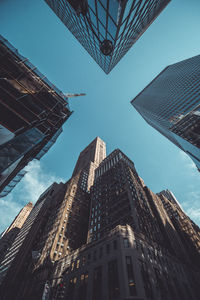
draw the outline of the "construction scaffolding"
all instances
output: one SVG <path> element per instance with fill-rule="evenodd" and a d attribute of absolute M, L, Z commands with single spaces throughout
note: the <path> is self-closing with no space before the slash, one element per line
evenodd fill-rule
<path fill-rule="evenodd" d="M 37 69 L 37 68 L 18 52 L 5 38 L 0 35 L 0 128 L 0 194 L 4 196 L 15 186 L 18 181 L 16 178 L 21 177 L 20 172 L 32 159 L 41 157 L 46 153 L 56 140 L 56 139 L 62 131 L 62 126 L 72 113 L 69 108 L 68 97 L 65 95 L 56 87 L 41 73 Z"/>

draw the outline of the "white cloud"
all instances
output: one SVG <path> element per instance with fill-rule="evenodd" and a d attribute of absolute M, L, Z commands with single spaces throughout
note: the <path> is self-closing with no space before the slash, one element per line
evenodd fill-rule
<path fill-rule="evenodd" d="M 192 170 L 194 170 L 198 172 L 197 169 L 196 165 L 195 164 L 192 160 L 184 151 L 180 151 L 181 160 L 182 160 L 185 165 L 186 168 Z M 195 172 L 194 172 L 195 174 L 197 173 Z"/>
<path fill-rule="evenodd" d="M 13 220 L 16 215 L 17 215 L 21 208 L 21 205 L 14 201 L 12 195 L 7 196 L 9 197 L 4 198 L 0 198 L 0 233 L 9 226 L 9 225 Z"/>
<path fill-rule="evenodd" d="M 182 203 L 183 208 L 185 212 L 196 224 L 200 226 L 200 191 L 190 191 L 192 192 L 188 192 L 186 196 L 187 200 Z"/>
<path fill-rule="evenodd" d="M 28 172 L 21 181 L 8 196 L 0 199 L 0 233 L 7 227 L 8 227 L 20 210 L 24 205 L 31 201 L 31 202 L 35 203 L 39 197 L 53 182 L 65 181 L 61 178 L 57 177 L 54 175 L 46 172 L 43 167 L 42 163 L 36 160 L 34 160 L 24 169 Z"/>
<path fill-rule="evenodd" d="M 34 160 L 24 169 L 29 172 L 26 174 L 24 178 L 23 183 L 24 184 L 23 189 L 25 193 L 26 201 L 27 202 L 31 201 L 31 202 L 35 203 L 39 197 L 53 182 L 57 182 L 64 181 L 62 178 L 56 177 L 56 176 L 52 174 L 46 173 L 45 172 L 40 162 L 36 160 Z"/>
<path fill-rule="evenodd" d="M 183 163 L 183 166 L 186 173 L 191 177 L 192 177 L 192 182 L 188 187 L 189 191 L 185 194 L 185 198 L 186 200 L 181 203 L 182 206 L 185 212 L 196 224 L 200 226 L 200 174 L 195 164 L 194 163 L 186 153 L 182 151 L 180 151 L 180 156 Z"/>

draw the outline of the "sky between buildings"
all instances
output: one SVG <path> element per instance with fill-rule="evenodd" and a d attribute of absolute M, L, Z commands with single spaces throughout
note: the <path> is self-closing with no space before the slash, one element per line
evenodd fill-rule
<path fill-rule="evenodd" d="M 193 163 L 187 155 L 147 124 L 131 105 L 130 101 L 166 66 L 199 54 L 200 44 L 199 32 L 200 24 L 200 0 L 172 0 L 166 8 L 112 71 L 107 76 L 53 12 L 44 1 L 40 0 L 0 0 L 0 32 L 22 55 L 26 57 L 54 84 L 65 93 L 87 93 L 85 97 L 74 98 L 70 99 L 70 107 L 74 112 L 64 126 L 64 131 L 50 151 L 40 161 L 34 161 L 28 166 L 29 172 L 22 181 L 9 196 L 0 199 L 0 232 L 6 228 L 18 212 L 27 202 L 31 201 L 35 203 L 39 195 L 54 181 L 65 181 L 70 178 L 77 159 L 80 152 L 97 136 L 101 137 L 107 144 L 107 155 L 118 147 L 135 163 L 136 169 L 149 188 L 155 193 L 165 189 L 170 189 L 175 195 L 188 215 L 200 226 L 200 175 Z"/>

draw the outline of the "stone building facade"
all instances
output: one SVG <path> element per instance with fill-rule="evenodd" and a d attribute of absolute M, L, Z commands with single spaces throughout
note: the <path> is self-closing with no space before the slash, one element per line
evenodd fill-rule
<path fill-rule="evenodd" d="M 118 148 L 105 158 L 105 143 L 97 137 L 86 149 L 81 152 L 71 179 L 64 184 L 54 184 L 45 192 L 41 195 L 33 211 L 40 205 L 40 210 L 31 225 L 0 289 L 2 300 L 11 300 L 15 295 L 15 300 L 35 299 L 56 300 L 62 299 L 79 300 L 185 300 L 189 299 L 198 300 L 199 295 L 200 269 L 198 262 L 200 256 L 197 250 L 199 229 L 184 213 L 170 193 L 154 194 L 146 185 L 136 171 L 134 163 Z M 194 235 L 188 235 L 192 227 Z M 187 227 L 183 218 L 187 218 Z"/>

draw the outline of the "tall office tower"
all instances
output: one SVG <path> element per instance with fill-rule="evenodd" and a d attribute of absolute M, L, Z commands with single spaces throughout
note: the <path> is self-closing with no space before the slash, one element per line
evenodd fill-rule
<path fill-rule="evenodd" d="M 91 210 L 88 235 L 88 243 L 99 239 L 116 226 L 129 224 L 133 228 L 136 233 L 144 235 L 146 240 L 154 241 L 166 248 L 173 253 L 181 246 L 181 242 L 175 231 L 173 226 L 170 220 L 162 210 L 162 204 L 152 192 L 147 194 L 144 184 L 141 180 L 136 171 L 133 162 L 119 150 L 115 150 L 102 162 L 96 171 L 95 182 L 90 192 L 92 205 Z M 163 230 L 163 225 L 165 226 L 168 222 L 168 231 Z M 179 253 L 182 257 L 186 254 L 179 250 Z M 156 221 L 155 218 L 155 211 L 158 211 Z M 157 219 L 161 219 L 159 224 Z"/>
<path fill-rule="evenodd" d="M 179 202 L 178 201 L 174 195 L 171 191 L 167 189 L 168 190 L 164 190 L 159 193 L 156 194 L 159 196 L 163 195 L 165 198 L 166 198 L 172 203 L 177 206 L 178 206 L 178 208 L 182 210 L 182 209 Z"/>
<path fill-rule="evenodd" d="M 24 262 L 26 255 L 24 254 L 29 253 L 31 256 L 31 241 L 37 236 L 38 232 L 38 228 L 40 224 L 39 216 L 41 215 L 41 211 L 46 209 L 46 204 L 48 201 L 49 196 L 47 195 L 48 189 L 44 196 L 43 198 L 43 193 L 35 205 L 32 209 L 31 212 L 24 223 L 19 233 L 1 263 L 0 270 L 0 283 L 1 285 L 6 275 L 9 277 L 13 278 L 13 282 L 16 279 L 14 274 L 18 274 L 18 270 Z M 31 233 L 30 230 L 35 223 L 36 225 L 34 229 Z M 0 293 L 1 295 L 1 290 Z"/>
<path fill-rule="evenodd" d="M 64 184 L 54 184 L 44 193 L 40 197 L 35 206 L 36 209 L 41 202 L 45 203 L 29 228 L 29 232 L 23 241 L 18 254 L 12 264 L 7 275 L 2 284 L 1 288 L 3 300 L 15 295 L 15 299 L 38 299 L 42 297 L 45 282 L 49 277 L 52 271 L 53 265 L 57 260 L 70 253 L 75 249 L 86 243 L 87 239 L 90 204 L 90 199 L 88 191 L 88 186 L 93 184 L 94 174 L 95 169 L 103 159 L 106 151 L 105 144 L 98 136 L 80 155 L 73 173 L 72 178 Z"/>
<path fill-rule="evenodd" d="M 160 132 L 186 153 L 187 153 L 194 162 L 200 171 L 200 95 L 199 97 L 200 89 L 199 83 L 200 77 L 200 55 L 188 59 L 174 64 L 167 67 L 145 88 L 131 101 L 131 103 L 147 122 L 150 125 Z"/>
<path fill-rule="evenodd" d="M 12 223 L 4 232 L 0 240 L 0 262 L 2 261 L 5 255 L 8 251 L 8 250 L 11 246 L 13 242 L 20 230 L 27 218 L 31 211 L 33 207 L 33 204 L 30 202 L 24 206 L 16 217 Z"/>
<path fill-rule="evenodd" d="M 73 173 L 72 177 L 73 177 L 81 171 L 85 171 L 87 178 L 86 177 L 87 190 L 89 190 L 94 181 L 94 178 L 95 170 L 106 156 L 106 147 L 105 142 L 98 137 L 97 137 L 80 153 L 79 157 L 74 170 Z"/>
<path fill-rule="evenodd" d="M 182 242 L 187 250 L 187 252 L 189 256 L 193 263 L 199 266 L 200 266 L 200 228 L 187 216 L 178 203 L 178 202 L 172 193 L 171 191 L 167 190 L 168 191 L 163 191 L 157 194 L 161 200 L 165 209 L 177 232 L 178 232 Z M 174 197 L 175 199 L 175 203 L 173 199 Z M 171 195 L 173 195 L 172 199 Z"/>
<path fill-rule="evenodd" d="M 6 40 L 0 35 L 0 58 L 1 62 L 0 67 L 0 197 L 6 196 L 26 173 L 23 169 L 33 158 L 40 159 L 54 143 L 62 131 L 62 125 L 68 119 L 71 114 L 68 104 L 68 98 L 59 90 L 24 57 Z"/>
<path fill-rule="evenodd" d="M 45 259 L 48 255 L 48 249 L 46 249 L 45 258 L 43 252 L 44 243 L 47 238 L 50 244 L 48 232 L 50 233 L 50 237 L 54 242 L 54 235 L 51 222 L 53 223 L 52 217 L 53 213 L 57 216 L 59 212 L 59 206 L 63 199 L 63 195 L 65 191 L 65 185 L 62 183 L 58 184 L 54 183 L 41 195 L 32 210 L 21 229 L 15 240 L 1 264 L 0 271 L 1 286 L 0 291 L 1 298 L 9 299 L 15 295 L 16 299 L 20 286 L 25 279 L 30 278 L 31 270 L 36 263 L 38 259 Z M 52 264 L 48 264 L 48 258 L 46 263 L 48 271 Z M 57 227 L 60 225 L 57 222 Z M 46 234 L 46 239 L 44 237 Z M 12 290 L 10 287 L 11 284 Z"/>
<path fill-rule="evenodd" d="M 199 281 L 200 268 L 196 266 L 187 253 L 187 249 L 173 223 L 165 209 L 160 198 L 147 188 L 143 180 L 138 176 L 133 163 L 127 156 L 117 149 L 104 159 L 95 172 L 95 181 L 90 190 L 91 204 L 87 243 L 55 262 L 54 270 L 49 285 L 50 299 L 55 300 L 59 299 L 104 300 L 140 299 L 145 300 L 151 299 L 168 300 L 174 299 L 179 300 L 191 298 L 197 300 L 199 296 Z M 44 295 L 49 294 L 44 291 Z"/>
<path fill-rule="evenodd" d="M 96 0 L 98 1 L 90 0 L 63 0 L 45 0 L 50 7 L 88 52 L 104 71 L 108 74 L 131 47 L 157 17 L 170 1 L 171 0 L 131 0 Z"/>

